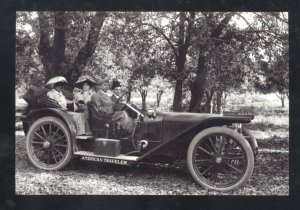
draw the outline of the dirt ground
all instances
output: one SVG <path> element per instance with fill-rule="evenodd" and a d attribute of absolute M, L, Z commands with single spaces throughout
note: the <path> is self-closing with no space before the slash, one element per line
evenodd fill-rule
<path fill-rule="evenodd" d="M 64 170 L 51 172 L 39 170 L 32 166 L 27 157 L 25 150 L 25 137 L 21 135 L 17 135 L 16 140 L 16 174 L 15 178 L 16 184 L 16 194 L 23 195 L 37 195 L 58 194 L 75 195 L 79 194 L 94 195 L 289 195 L 289 160 L 288 145 L 286 139 L 281 140 L 281 144 L 280 148 L 274 149 L 271 144 L 266 143 L 258 156 L 252 177 L 245 186 L 235 191 L 223 193 L 219 192 L 205 190 L 195 183 L 186 168 L 177 168 L 158 165 L 124 166 L 107 164 L 77 160 L 73 160 Z M 17 133 L 22 135 L 22 132 Z"/>

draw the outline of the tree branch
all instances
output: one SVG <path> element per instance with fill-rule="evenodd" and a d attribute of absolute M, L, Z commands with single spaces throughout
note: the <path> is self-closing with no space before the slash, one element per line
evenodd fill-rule
<path fill-rule="evenodd" d="M 213 30 L 210 36 L 212 38 L 218 38 L 222 32 L 223 30 L 228 24 L 232 17 L 233 16 L 237 13 L 228 13 L 215 29 Z"/>
<path fill-rule="evenodd" d="M 185 20 L 185 14 L 184 12 L 180 12 L 179 21 L 179 27 L 178 38 L 177 45 L 179 46 L 179 50 L 177 51 L 180 51 L 183 47 L 184 46 L 184 42 L 185 26 L 184 27 L 185 23 L 184 24 Z M 178 53 L 179 54 L 181 52 L 178 52 Z"/>
<path fill-rule="evenodd" d="M 267 13 L 279 20 L 287 24 L 288 24 L 288 21 L 280 17 L 279 14 L 273 12 L 269 12 L 271 13 Z"/>
<path fill-rule="evenodd" d="M 177 54 L 177 51 L 175 47 L 172 43 L 170 39 L 170 38 L 167 37 L 164 32 L 157 27 L 151 24 L 147 23 L 143 23 L 140 25 L 144 25 L 152 27 L 152 28 L 164 37 L 167 42 L 168 42 L 172 49 L 176 57 Z"/>
<path fill-rule="evenodd" d="M 261 18 L 261 21 L 270 29 L 268 30 L 258 30 L 254 29 L 248 21 L 241 14 L 237 13 L 237 15 L 243 19 L 247 24 L 251 30 L 246 31 L 245 33 L 262 33 L 260 32 L 266 33 L 277 38 L 283 36 L 279 34 L 273 30 L 273 32 L 274 34 L 271 33 L 272 29 L 267 22 L 263 20 L 264 17 L 258 13 L 254 12 L 254 14 Z M 271 14 L 270 12 L 269 14 Z M 261 36 L 260 37 L 261 39 Z"/>
<path fill-rule="evenodd" d="M 95 51 L 97 44 L 100 31 L 107 16 L 107 13 L 103 12 L 96 12 L 95 16 L 91 19 L 91 27 L 88 36 L 88 38 L 85 44 L 79 51 L 76 58 L 74 63 L 78 68 L 79 72 L 86 66 L 88 58 L 92 56 Z"/>
<path fill-rule="evenodd" d="M 276 93 L 274 93 L 280 100 L 281 98 L 281 96 Z"/>
<path fill-rule="evenodd" d="M 186 35 L 185 39 L 184 46 L 185 51 L 187 51 L 188 47 L 190 46 L 190 42 L 192 33 L 192 29 L 194 24 L 195 14 L 195 12 L 191 12 L 190 14 L 190 18 L 188 18 L 188 23 Z"/>

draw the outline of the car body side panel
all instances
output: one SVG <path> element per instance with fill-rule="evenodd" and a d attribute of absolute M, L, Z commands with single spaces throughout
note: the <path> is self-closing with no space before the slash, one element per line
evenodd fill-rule
<path fill-rule="evenodd" d="M 172 142 L 173 143 L 180 140 L 185 135 L 192 130 L 202 127 L 218 126 L 229 125 L 233 123 L 248 123 L 252 121 L 249 117 L 234 115 L 236 116 L 228 116 L 207 114 L 189 113 L 164 112 L 162 122 L 162 142 L 156 147 L 147 152 L 138 159 L 139 161 L 143 161 L 160 150 L 164 148 Z M 200 132 L 200 130 L 195 132 Z"/>
<path fill-rule="evenodd" d="M 163 122 L 162 124 L 163 119 L 163 115 L 158 115 L 155 119 L 151 119 L 147 118 L 144 119 L 144 122 L 146 126 L 146 132 L 144 138 L 151 141 L 158 141 L 158 142 L 162 141 L 162 132 L 163 126 L 162 128 Z"/>
<path fill-rule="evenodd" d="M 147 150 L 151 150 L 156 147 L 160 144 L 162 143 L 163 127 L 162 128 L 163 122 L 162 124 L 163 115 L 159 115 L 154 119 L 146 117 L 144 119 L 144 124 L 143 126 L 144 130 L 144 134 L 143 134 L 141 139 L 143 139 L 147 140 L 148 143 Z"/>

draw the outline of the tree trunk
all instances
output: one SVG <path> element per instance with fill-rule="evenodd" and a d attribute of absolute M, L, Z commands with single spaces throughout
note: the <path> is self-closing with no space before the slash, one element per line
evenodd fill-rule
<path fill-rule="evenodd" d="M 275 94 L 281 101 L 281 106 L 284 107 L 285 107 L 285 100 L 284 102 L 285 98 L 285 94 L 279 93 L 280 94 L 275 93 Z"/>
<path fill-rule="evenodd" d="M 200 113 L 210 113 L 212 101 L 214 93 L 215 90 L 213 89 L 209 92 L 210 91 L 205 91 L 206 101 L 206 103 L 202 106 L 204 107 L 200 107 L 199 110 Z"/>
<path fill-rule="evenodd" d="M 207 106 L 205 110 L 205 113 L 214 113 L 216 105 L 216 101 L 214 96 L 215 90 L 213 89 L 209 92 L 210 91 L 205 91 L 206 97 L 207 102 L 206 103 Z"/>
<path fill-rule="evenodd" d="M 38 17 L 40 29 L 40 33 L 39 52 L 40 57 L 45 70 L 45 77 L 46 81 L 53 77 L 58 76 L 65 76 L 71 86 L 78 78 L 80 76 L 83 69 L 86 65 L 88 60 L 94 53 L 97 45 L 99 34 L 107 14 L 103 12 L 96 12 L 96 15 L 92 18 L 91 23 L 91 27 L 89 33 L 88 38 L 84 46 L 80 49 L 74 62 L 70 62 L 65 60 L 66 42 L 66 31 L 69 21 L 65 15 L 65 12 L 54 12 L 54 31 L 53 46 L 51 46 L 50 41 L 50 34 L 52 34 L 50 20 L 51 18 L 49 14 L 44 12 L 38 12 Z"/>
<path fill-rule="evenodd" d="M 212 101 L 212 108 L 210 113 L 216 113 L 216 109 L 217 103 L 216 97 L 214 97 Z"/>
<path fill-rule="evenodd" d="M 222 101 L 222 91 L 217 91 L 216 98 L 217 96 L 216 101 L 217 105 L 216 103 L 217 106 L 217 113 L 221 113 Z"/>
<path fill-rule="evenodd" d="M 146 102 L 147 92 L 148 91 L 141 89 L 143 88 L 139 88 L 138 90 L 141 96 L 142 100 L 142 110 L 143 112 L 147 110 Z"/>
<path fill-rule="evenodd" d="M 197 112 L 199 111 L 199 107 L 204 95 L 205 86 L 206 80 L 207 71 L 206 64 L 206 56 L 203 54 L 199 54 L 198 61 L 197 69 L 196 73 L 196 77 L 194 81 L 191 86 L 191 100 L 188 112 Z"/>
<path fill-rule="evenodd" d="M 174 97 L 173 102 L 173 111 L 176 112 L 180 112 L 182 109 L 182 90 L 183 82 L 182 80 L 178 80 L 176 81 Z"/>
<path fill-rule="evenodd" d="M 160 105 L 161 98 L 163 93 L 163 90 L 159 90 L 157 94 L 156 93 L 157 103 L 157 107 L 161 106 Z"/>
<path fill-rule="evenodd" d="M 50 44 L 50 40 L 49 35 L 50 31 L 50 15 L 43 12 L 38 12 L 39 29 L 40 35 L 39 50 L 39 54 L 41 58 L 41 61 L 44 67 L 45 71 L 45 79 L 46 81 L 55 76 L 56 76 L 56 74 L 53 70 L 52 64 L 53 64 L 52 58 L 53 52 L 53 48 Z"/>
<path fill-rule="evenodd" d="M 73 84 L 78 78 L 81 74 L 88 61 L 88 59 L 92 56 L 96 49 L 99 36 L 102 27 L 105 20 L 107 16 L 107 12 L 96 12 L 95 16 L 91 19 L 91 25 L 87 40 L 85 44 L 79 51 L 76 58 L 75 59 L 74 64 L 75 68 L 73 69 L 72 70 L 70 79 Z"/>
<path fill-rule="evenodd" d="M 285 97 L 284 96 L 280 98 L 281 100 L 281 104 L 283 109 L 285 106 Z"/>
<path fill-rule="evenodd" d="M 131 91 L 128 91 L 127 103 L 130 103 L 131 99 Z"/>
<path fill-rule="evenodd" d="M 178 112 L 182 111 L 182 92 L 183 82 L 186 76 L 185 76 L 183 72 L 185 67 L 186 57 L 190 43 L 191 38 L 192 34 L 192 29 L 194 24 L 195 12 L 191 12 L 190 14 L 190 18 L 188 18 L 188 22 L 187 26 L 185 26 L 185 22 L 187 18 L 185 12 L 180 12 L 179 17 L 179 29 L 178 36 L 179 38 L 177 43 L 178 47 L 177 49 L 177 53 L 175 56 L 176 73 L 177 73 L 175 89 L 173 104 L 173 111 Z"/>
<path fill-rule="evenodd" d="M 173 110 L 174 112 L 178 112 L 182 111 L 182 94 L 183 80 L 182 75 L 181 75 L 184 70 L 184 67 L 186 59 L 186 52 L 187 52 L 184 45 L 184 34 L 185 30 L 184 25 L 184 16 L 185 18 L 184 12 L 181 12 L 180 15 L 179 33 L 179 37 L 178 44 L 177 55 L 174 57 L 176 58 L 175 62 L 177 74 L 176 81 L 174 97 L 173 104 Z"/>
<path fill-rule="evenodd" d="M 223 95 L 224 96 L 222 100 L 224 100 L 221 102 L 223 102 L 222 106 L 222 110 L 225 111 L 227 107 L 226 108 L 227 103 L 227 99 L 228 93 L 225 91 Z"/>
<path fill-rule="evenodd" d="M 129 83 L 133 81 L 129 81 L 128 84 L 127 89 L 128 95 L 127 99 L 127 103 L 130 103 L 131 99 L 131 97 L 133 89 L 131 84 Z"/>
<path fill-rule="evenodd" d="M 53 63 L 51 71 L 54 72 L 58 75 L 65 76 L 66 78 L 67 74 L 67 70 L 63 64 L 65 61 L 65 32 L 67 28 L 68 20 L 66 19 L 65 12 L 55 12 L 54 15 L 54 37 L 53 50 L 52 61 Z"/>
<path fill-rule="evenodd" d="M 197 112 L 199 108 L 201 102 L 203 98 L 207 74 L 208 70 L 206 66 L 206 61 L 207 59 L 204 53 L 209 51 L 215 43 L 214 40 L 219 37 L 222 33 L 223 30 L 228 24 L 234 14 L 235 13 L 228 13 L 224 18 L 217 26 L 213 28 L 211 33 L 210 36 L 211 40 L 207 40 L 203 46 L 199 47 L 199 53 L 197 69 L 196 73 L 196 77 L 192 85 L 191 86 L 191 100 L 189 110 L 189 112 Z"/>
<path fill-rule="evenodd" d="M 143 91 L 141 95 L 142 97 L 142 110 L 145 111 L 147 110 L 146 103 L 146 101 L 147 91 Z"/>

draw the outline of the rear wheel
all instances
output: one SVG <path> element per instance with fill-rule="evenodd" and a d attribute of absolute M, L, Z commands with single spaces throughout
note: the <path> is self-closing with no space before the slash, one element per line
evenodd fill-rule
<path fill-rule="evenodd" d="M 224 127 L 213 127 L 205 130 L 196 135 L 189 145 L 187 156 L 187 163 L 189 171 L 196 182 L 205 188 L 218 191 L 227 191 L 236 189 L 242 186 L 249 179 L 252 174 L 254 166 L 254 157 L 250 146 L 245 138 L 234 130 Z"/>
<path fill-rule="evenodd" d="M 63 121 L 55 117 L 43 117 L 34 122 L 28 131 L 26 139 L 26 148 L 27 154 L 32 164 L 38 168 L 46 170 L 59 170 L 64 168 L 70 161 L 72 157 L 72 145 L 70 133 L 67 127 Z"/>

